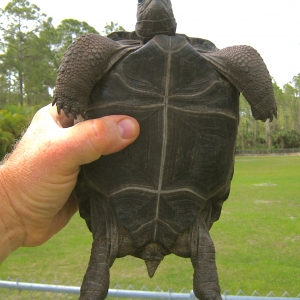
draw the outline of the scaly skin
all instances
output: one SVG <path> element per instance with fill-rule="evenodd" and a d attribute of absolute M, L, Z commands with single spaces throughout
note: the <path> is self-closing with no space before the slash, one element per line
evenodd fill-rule
<path fill-rule="evenodd" d="M 108 202 L 95 194 L 91 196 L 90 203 L 91 217 L 90 224 L 93 235 L 93 242 L 89 264 L 88 268 L 83 280 L 79 300 L 89 300 L 93 299 L 102 300 L 106 298 L 108 291 L 110 279 L 110 275 L 109 270 L 117 256 L 118 250 L 119 231 L 114 211 L 110 208 L 112 207 L 107 203 Z"/>
<path fill-rule="evenodd" d="M 211 222 L 212 206 L 209 202 L 204 210 L 200 212 L 190 231 L 190 255 L 192 264 L 194 269 L 193 284 L 194 293 L 197 298 L 201 300 L 221 300 L 220 292 L 221 292 L 219 284 L 216 264 L 215 259 L 215 248 L 209 233 L 209 227 Z"/>
<path fill-rule="evenodd" d="M 229 47 L 210 53 L 201 53 L 208 61 L 212 63 L 216 70 L 224 76 L 243 94 L 251 106 L 253 117 L 257 120 L 265 121 L 269 118 L 272 122 L 273 116 L 277 117 L 277 108 L 270 75 L 263 60 L 257 51 L 253 48 L 249 46 L 245 46 L 235 46 Z"/>
<path fill-rule="evenodd" d="M 96 82 L 119 60 L 130 51 L 135 50 L 138 46 L 123 46 L 118 43 L 97 34 L 86 34 L 77 39 L 75 42 L 70 45 L 63 58 L 60 66 L 58 70 L 58 74 L 54 96 L 53 105 L 56 103 L 59 115 L 62 109 L 67 116 L 70 112 L 75 119 L 79 115 L 84 116 L 84 112 L 91 92 Z"/>

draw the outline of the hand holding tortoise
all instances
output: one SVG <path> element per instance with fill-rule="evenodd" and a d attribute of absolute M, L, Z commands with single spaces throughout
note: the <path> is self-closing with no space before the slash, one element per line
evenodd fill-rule
<path fill-rule="evenodd" d="M 77 180 L 77 176 L 81 165 L 91 162 L 101 156 L 119 151 L 135 140 L 139 132 L 139 125 L 134 119 L 126 116 L 110 116 L 99 119 L 82 122 L 73 126 L 73 118 L 67 118 L 64 114 L 58 115 L 55 107 L 45 106 L 34 117 L 31 124 L 11 155 L 6 158 L 0 169 L 0 261 L 5 260 L 9 253 L 22 246 L 36 246 L 42 244 L 66 225 L 72 216 L 77 210 L 77 202 L 72 192 Z"/>

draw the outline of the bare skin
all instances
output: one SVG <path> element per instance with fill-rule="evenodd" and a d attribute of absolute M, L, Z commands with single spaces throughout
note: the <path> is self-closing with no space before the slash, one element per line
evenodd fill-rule
<path fill-rule="evenodd" d="M 122 150 L 136 139 L 139 133 L 139 126 L 136 120 L 127 116 L 109 116 L 99 119 L 82 122 L 73 126 L 73 118 L 67 118 L 64 114 L 58 115 L 55 107 L 47 106 L 37 112 L 27 130 L 13 152 L 3 163 L 0 168 L 0 262 L 4 260 L 11 252 L 22 246 L 28 247 L 41 245 L 64 227 L 77 210 L 78 206 L 75 197 L 71 194 L 76 183 L 80 165 L 92 162 L 102 156 Z"/>

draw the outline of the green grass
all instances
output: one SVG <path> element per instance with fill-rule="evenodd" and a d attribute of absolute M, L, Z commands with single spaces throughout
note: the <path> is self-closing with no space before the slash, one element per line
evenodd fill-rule
<path fill-rule="evenodd" d="M 229 200 L 225 203 L 220 221 L 215 224 L 212 233 L 217 250 L 217 259 L 222 289 L 227 289 L 233 293 L 240 289 L 249 294 L 255 289 L 264 294 L 272 291 L 279 296 L 286 290 L 296 297 L 300 291 L 300 257 L 299 253 L 300 247 L 300 156 L 259 156 L 257 157 L 237 157 L 236 162 L 235 175 L 232 185 L 232 190 Z"/>
<path fill-rule="evenodd" d="M 235 295 L 241 288 L 247 294 L 251 294 L 255 290 L 264 295 L 271 291 L 280 297 L 286 290 L 295 298 L 300 292 L 300 156 L 251 156 L 251 157 L 236 157 L 235 171 L 230 198 L 225 202 L 220 220 L 216 222 L 211 231 L 217 252 L 217 260 L 221 289 Z M 61 285 L 69 281 L 74 285 L 81 282 L 88 262 L 91 242 L 91 237 L 83 221 L 77 214 L 66 228 L 42 246 L 34 248 L 23 248 L 16 251 L 0 266 L 0 278 L 5 279 L 9 276 L 14 279 L 20 278 L 24 281 L 33 280 L 37 282 L 45 281 L 51 283 L 57 280 Z M 141 289 L 144 284 L 152 291 L 158 285 L 163 291 L 171 288 L 176 292 L 180 292 L 184 288 L 192 290 L 192 276 L 193 272 L 190 261 L 170 255 L 165 258 L 158 269 L 153 279 L 148 279 L 144 261 L 131 257 L 117 260 L 111 270 L 111 288 L 118 284 L 123 288 L 133 285 L 137 289 Z"/>

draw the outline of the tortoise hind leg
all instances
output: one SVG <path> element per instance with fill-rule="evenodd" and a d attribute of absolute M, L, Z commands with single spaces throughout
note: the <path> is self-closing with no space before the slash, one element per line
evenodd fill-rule
<path fill-rule="evenodd" d="M 193 281 L 194 293 L 197 298 L 201 300 L 221 300 L 220 289 L 218 281 L 218 277 L 216 265 L 215 260 L 215 248 L 212 240 L 209 233 L 211 205 L 209 204 L 204 211 L 201 211 L 195 222 L 192 227 L 190 232 L 191 258 L 192 264 L 194 268 L 194 277 Z"/>
<path fill-rule="evenodd" d="M 79 299 L 84 300 L 89 300 L 94 299 L 101 300 L 106 298 L 109 286 L 109 276 L 110 278 L 109 269 L 109 265 L 107 262 L 107 248 L 108 244 L 106 238 L 95 238 L 93 243 L 91 255 L 89 265 L 85 275 L 83 281 L 80 292 L 80 296 Z"/>
<path fill-rule="evenodd" d="M 110 277 L 109 270 L 117 255 L 118 249 L 118 238 L 119 232 L 115 216 L 113 210 L 107 201 L 98 195 L 93 195 L 90 202 L 91 218 L 91 228 L 94 240 L 92 246 L 91 255 L 88 268 L 84 277 L 80 293 L 79 299 L 84 300 L 102 300 L 106 298 L 108 292 Z"/>

